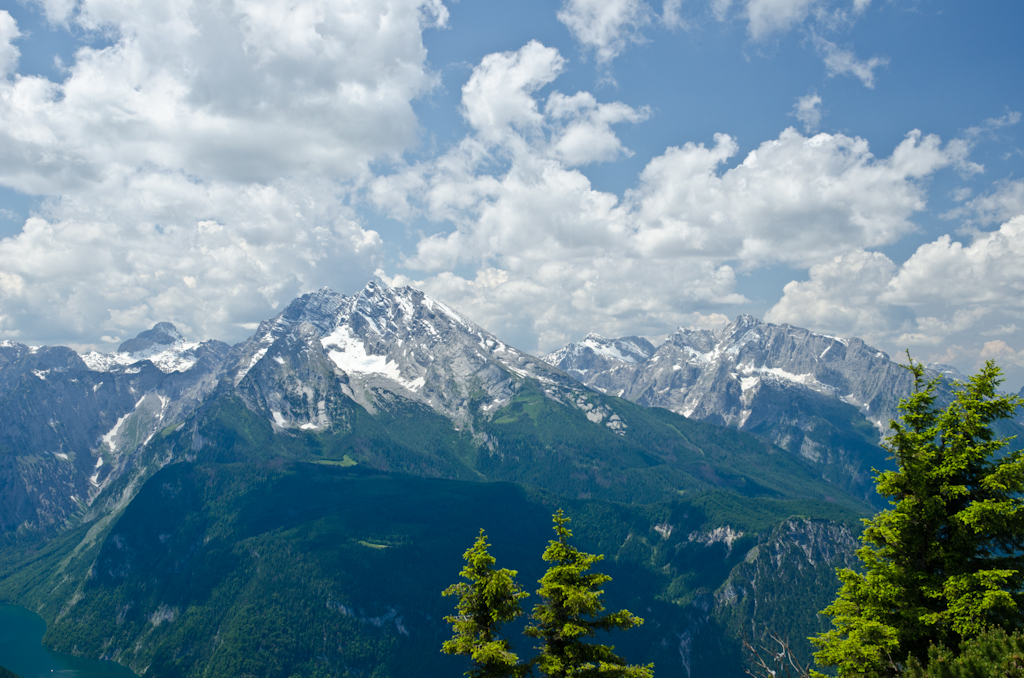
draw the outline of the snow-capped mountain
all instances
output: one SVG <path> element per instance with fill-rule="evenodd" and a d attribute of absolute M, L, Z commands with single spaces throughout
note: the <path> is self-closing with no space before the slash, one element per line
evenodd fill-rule
<path fill-rule="evenodd" d="M 595 389 L 648 406 L 665 408 L 686 416 L 761 434 L 780 446 L 828 468 L 830 479 L 845 485 L 844 477 L 853 478 L 854 484 L 870 486 L 871 464 L 885 461 L 876 446 L 890 419 L 896 417 L 899 399 L 911 392 L 912 376 L 884 353 L 855 338 L 833 337 L 790 326 L 765 323 L 750 315 L 741 315 L 722 330 L 678 329 L 658 348 L 649 351 L 634 337 L 616 340 L 593 335 L 545 356 L 545 360 Z"/>
<path fill-rule="evenodd" d="M 91 370 L 102 372 L 110 371 L 118 366 L 127 366 L 148 360 L 164 373 L 189 371 L 198 361 L 202 352 L 203 343 L 197 342 L 188 342 L 177 330 L 173 324 L 166 322 L 159 322 L 151 329 L 140 333 L 134 338 L 123 342 L 115 353 L 105 354 L 94 351 L 80 354 L 82 359 Z"/>
<path fill-rule="evenodd" d="M 0 528 L 59 529 L 84 511 L 105 487 L 127 473 L 134 473 L 134 454 L 166 426 L 181 421 L 200 404 L 217 384 L 230 348 L 217 340 L 190 344 L 168 323 L 162 323 L 123 344 L 115 354 L 88 353 L 83 356 L 66 347 L 32 347 L 12 342 L 0 344 L 0 452 L 0 483 L 5 489 L 0 498 Z"/>
<path fill-rule="evenodd" d="M 688 416 L 747 429 L 756 420 L 757 396 L 762 389 L 775 384 L 809 390 L 856 406 L 875 426 L 884 427 L 895 414 L 899 398 L 909 392 L 911 376 L 884 353 L 855 338 L 848 339 L 814 333 L 801 328 L 765 323 L 750 315 L 741 315 L 721 331 L 680 328 L 646 356 L 640 351 L 618 356 L 611 347 L 640 345 L 635 337 L 610 340 L 593 335 L 543 357 L 546 362 L 566 371 L 593 388 L 649 406 L 663 407 Z"/>
<path fill-rule="evenodd" d="M 474 416 L 490 414 L 511 400 L 523 378 L 537 379 L 547 396 L 562 402 L 575 403 L 578 395 L 588 390 L 559 370 L 538 359 L 509 346 L 445 304 L 409 287 L 394 288 L 372 281 L 351 297 L 325 289 L 298 298 L 276 317 L 261 324 L 252 338 L 240 345 L 232 376 L 236 385 L 254 394 L 253 386 L 244 386 L 255 368 L 268 360 L 283 361 L 283 347 L 275 348 L 300 326 L 305 340 L 300 342 L 310 359 L 334 366 L 339 390 L 373 413 L 381 404 L 381 394 L 392 393 L 425 404 L 462 426 L 470 426 Z M 311 410 L 290 420 L 283 410 L 270 410 L 278 427 L 320 428 L 326 421 Z M 282 392 L 275 396 L 262 396 L 282 402 L 295 399 Z M 309 339 L 316 332 L 325 362 Z"/>
<path fill-rule="evenodd" d="M 820 466 L 823 478 L 863 496 L 871 486 L 871 467 L 884 464 L 884 454 L 878 447 L 879 431 L 896 413 L 897 400 L 911 389 L 910 375 L 881 352 L 856 339 L 842 339 L 742 316 L 721 331 L 679 329 L 657 348 L 641 337 L 607 339 L 594 334 L 540 359 L 513 348 L 445 304 L 414 289 L 371 282 L 353 296 L 322 289 L 294 300 L 279 315 L 260 324 L 253 337 L 231 348 L 218 341 L 190 342 L 169 323 L 161 323 L 120 345 L 116 352 L 79 354 L 62 346 L 34 348 L 11 342 L 0 343 L 0 452 L 0 483 L 11 489 L 0 498 L 0 528 L 59 526 L 86 510 L 103 489 L 120 478 L 142 478 L 135 466 L 141 449 L 157 434 L 175 429 L 215 395 L 237 396 L 279 433 L 350 431 L 357 410 L 397 412 L 411 403 L 427 406 L 494 453 L 503 454 L 484 428 L 524 390 L 581 411 L 592 423 L 624 436 L 630 424 L 594 391 L 756 433 Z"/>

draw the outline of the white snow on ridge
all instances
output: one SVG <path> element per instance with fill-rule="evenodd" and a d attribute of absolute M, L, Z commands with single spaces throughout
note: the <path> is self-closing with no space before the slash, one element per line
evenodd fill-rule
<path fill-rule="evenodd" d="M 98 456 L 96 464 L 94 468 L 94 474 L 90 478 L 90 482 L 94 485 L 98 485 L 100 469 L 103 466 L 104 460 L 101 452 Z"/>
<path fill-rule="evenodd" d="M 328 356 L 337 367 L 347 373 L 380 375 L 397 382 L 412 391 L 418 391 L 426 383 L 422 376 L 412 380 L 403 379 L 397 362 L 388 360 L 388 356 L 368 354 L 362 340 L 353 334 L 348 325 L 342 325 L 321 339 L 321 343 Z"/>
<path fill-rule="evenodd" d="M 754 385 L 754 382 L 746 382 L 746 379 L 755 374 L 765 374 L 774 376 L 781 379 L 806 386 L 815 390 L 821 391 L 834 392 L 834 388 L 818 381 L 812 373 L 797 375 L 777 367 L 755 367 L 749 365 L 738 365 L 737 368 L 741 374 L 748 375 L 741 382 L 744 391 Z"/>
<path fill-rule="evenodd" d="M 113 428 L 106 434 L 102 437 L 102 441 L 107 444 L 111 452 L 116 452 L 116 444 L 115 439 L 124 423 L 134 412 L 134 410 L 119 418 Z"/>
<path fill-rule="evenodd" d="M 108 372 L 119 366 L 128 366 L 145 360 L 149 360 L 164 373 L 179 372 L 185 372 L 192 368 L 199 360 L 194 353 L 194 349 L 199 346 L 198 342 L 182 342 L 169 345 L 155 345 L 148 349 L 132 353 L 115 353 L 105 354 L 94 351 L 79 354 L 83 361 L 90 370 L 100 372 Z"/>
<path fill-rule="evenodd" d="M 604 343 L 597 339 L 604 339 L 593 335 L 588 335 L 581 343 L 581 345 L 589 348 L 596 353 L 603 356 L 630 363 L 634 363 L 637 361 L 631 356 L 622 354 L 620 350 L 612 343 Z"/>
<path fill-rule="evenodd" d="M 845 346 L 849 346 L 849 340 L 841 337 L 830 335 L 825 334 L 811 333 L 812 336 L 815 336 L 833 340 L 842 344 Z"/>

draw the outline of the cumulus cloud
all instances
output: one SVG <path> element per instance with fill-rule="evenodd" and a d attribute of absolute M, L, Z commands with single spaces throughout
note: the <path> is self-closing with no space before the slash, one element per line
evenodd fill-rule
<path fill-rule="evenodd" d="M 107 336 L 130 335 L 152 320 L 171 319 L 205 336 L 237 338 L 239 317 L 262 318 L 299 291 L 338 280 L 340 269 L 364 277 L 377 265 L 381 241 L 344 206 L 352 192 L 370 178 L 369 163 L 399 156 L 417 141 L 418 125 L 410 102 L 432 90 L 438 79 L 427 67 L 422 30 L 445 25 L 448 12 L 439 0 L 298 0 L 294 2 L 140 3 L 127 0 L 87 0 L 43 4 L 49 20 L 77 31 L 109 37 L 109 46 L 79 48 L 60 83 L 32 75 L 0 80 L 0 185 L 46 199 L 39 216 L 26 223 L 22 234 L 0 241 L 0 266 L 7 274 L 0 296 L 5 318 L 2 331 L 62 341 L 82 341 L 99 327 Z M 13 64 L 10 43 L 18 31 L 4 11 L 0 16 L 0 59 Z"/>
<path fill-rule="evenodd" d="M 536 41 L 531 41 L 518 51 L 489 54 L 484 57 L 462 89 L 462 115 L 486 141 L 498 143 L 516 132 L 527 134 L 539 130 L 543 123 L 543 117 L 532 94 L 555 79 L 564 68 L 565 60 L 556 49 L 547 47 Z"/>
<path fill-rule="evenodd" d="M 679 256 L 708 256 L 742 261 L 745 266 L 780 262 L 805 267 L 855 247 L 875 247 L 895 241 L 916 228 L 909 217 L 925 207 L 925 194 L 920 180 L 955 160 L 955 153 L 937 137 L 912 130 L 887 159 L 874 159 L 865 140 L 843 135 L 820 134 L 807 138 L 791 127 L 774 140 L 764 142 L 735 167 L 720 173 L 717 169 L 739 150 L 734 140 L 720 133 L 711 149 L 691 142 L 653 159 L 643 171 L 639 187 L 628 196 L 640 226 L 633 239 L 645 253 L 661 252 Z"/>
<path fill-rule="evenodd" d="M 638 123 L 646 119 L 650 111 L 646 108 L 636 110 L 620 102 L 599 104 L 594 96 L 587 92 L 580 92 L 572 96 L 567 96 L 555 91 L 549 98 L 545 107 L 545 113 L 556 125 L 552 143 L 553 154 L 569 166 L 584 165 L 595 162 L 612 160 L 621 155 L 632 155 L 613 131 L 611 125 L 627 122 Z"/>
<path fill-rule="evenodd" d="M 791 324 L 822 330 L 845 336 L 872 336 L 878 329 L 900 323 L 902 319 L 875 301 L 886 290 L 898 267 L 884 254 L 859 249 L 810 267 L 808 281 L 793 281 L 784 286 L 783 297 L 765 316 L 767 321 L 779 323 L 787 322 Z"/>
<path fill-rule="evenodd" d="M 595 189 L 575 165 L 627 152 L 613 132 L 613 124 L 640 121 L 646 113 L 617 102 L 599 103 L 591 93 L 537 95 L 540 83 L 550 84 L 562 65 L 558 53 L 532 42 L 517 52 L 484 57 L 464 90 L 463 111 L 475 130 L 445 156 L 380 178 L 372 194 L 390 215 L 408 219 L 416 214 L 450 229 L 423 237 L 405 263 L 409 270 L 422 272 L 416 283 L 462 308 L 490 328 L 506 330 L 521 338 L 524 348 L 549 349 L 568 333 L 589 331 L 662 333 L 669 326 L 693 321 L 694 315 L 748 302 L 736 289 L 737 274 L 763 265 L 784 264 L 805 268 L 852 250 L 889 245 L 916 228 L 910 217 L 925 206 L 924 182 L 938 169 L 961 162 L 961 147 L 913 130 L 888 157 L 875 158 L 864 139 L 826 133 L 808 137 L 791 128 L 749 152 L 738 165 L 727 167 L 740 149 L 734 138 L 720 133 L 712 146 L 694 143 L 670 148 L 647 163 L 636 186 L 621 196 Z"/>
<path fill-rule="evenodd" d="M 817 132 L 819 126 L 822 118 L 822 113 L 821 109 L 822 99 L 817 93 L 812 93 L 798 99 L 791 114 L 803 123 L 805 132 L 811 134 Z"/>
<path fill-rule="evenodd" d="M 999 222 L 1024 213 L 1024 180 L 1004 180 L 996 184 L 995 190 L 968 200 L 962 205 L 944 214 L 943 217 L 949 219 L 962 219 L 969 224 L 976 224 L 985 225 Z"/>
<path fill-rule="evenodd" d="M 829 77 L 833 77 L 837 75 L 851 75 L 857 77 L 867 89 L 874 89 L 874 70 L 890 63 L 887 57 L 873 57 L 865 61 L 858 59 L 854 53 L 814 34 L 813 38 L 816 49 L 822 57 Z"/>
<path fill-rule="evenodd" d="M 1019 216 L 1003 224 L 996 232 L 979 234 L 970 245 L 965 246 L 946 235 L 920 247 L 908 261 L 904 263 L 882 300 L 887 303 L 911 305 L 936 304 L 958 307 L 975 306 L 1001 306 L 1024 309 L 1024 299 L 1019 292 L 1024 289 L 1024 269 L 1020 266 L 1024 259 L 1024 216 Z"/>
<path fill-rule="evenodd" d="M 1003 223 L 997 231 L 977 234 L 967 246 L 945 235 L 919 247 L 913 255 L 899 266 L 880 253 L 859 250 L 811 267 L 809 280 L 785 285 L 783 297 L 765 316 L 772 321 L 791 323 L 820 330 L 862 336 L 890 347 L 937 346 L 949 341 L 975 342 L 975 349 L 961 347 L 960 351 L 983 357 L 994 357 L 997 347 L 1007 345 L 1004 339 L 992 340 L 979 347 L 977 325 L 983 317 L 991 327 L 1003 323 L 995 332 L 1016 337 L 1016 325 L 1009 321 L 1024 316 L 1024 215 Z"/>
<path fill-rule="evenodd" d="M 755 39 L 760 39 L 774 32 L 789 30 L 794 26 L 803 22 L 815 4 L 817 0 L 747 0 L 745 7 L 745 14 L 748 21 L 748 29 L 751 36 Z"/>
<path fill-rule="evenodd" d="M 629 43 L 643 42 L 641 29 L 651 22 L 652 10 L 643 0 L 566 0 L 556 16 L 568 28 L 576 40 L 586 48 L 593 50 L 599 63 L 606 64 L 620 54 Z M 679 3 L 669 1 L 665 7 L 666 20 L 677 24 L 681 21 L 678 14 Z"/>
<path fill-rule="evenodd" d="M 161 4 L 90 0 L 81 4 L 76 19 L 86 29 L 116 31 L 119 39 L 108 48 L 80 48 L 66 80 L 58 84 L 40 77 L 24 77 L 6 85 L 0 108 L 0 140 L 6 155 L 0 182 L 29 194 L 57 194 L 96 180 L 109 172 L 148 165 L 193 173 L 206 178 L 239 182 L 266 181 L 304 171 L 350 178 L 364 172 L 368 162 L 383 155 L 398 154 L 414 142 L 418 126 L 409 101 L 431 89 L 436 79 L 425 68 L 426 53 L 420 37 L 425 1 L 328 2 L 323 0 L 284 4 L 245 2 L 197 7 L 187 2 Z M 431 20 L 443 22 L 443 12 Z"/>
<path fill-rule="evenodd" d="M 978 356 L 983 360 L 994 360 L 999 364 L 1011 363 L 1020 367 L 1024 367 L 1024 350 L 1016 350 L 1011 347 L 1003 340 L 986 341 Z"/>
<path fill-rule="evenodd" d="M 123 185 L 128 199 L 119 201 L 62 199 L 49 204 L 40 216 L 29 219 L 20 234 L 0 241 L 0 268 L 6 275 L 0 282 L 0 302 L 5 316 L 0 322 L 0 337 L 64 343 L 90 343 L 101 334 L 128 337 L 160 320 L 173 320 L 190 336 L 236 340 L 246 335 L 243 325 L 254 318 L 265 318 L 296 295 L 325 284 L 347 289 L 360 284 L 372 273 L 382 245 L 376 233 L 362 229 L 329 182 L 288 182 L 240 187 L 219 182 L 197 183 L 180 175 L 142 176 Z"/>
<path fill-rule="evenodd" d="M 844 0 L 738 0 L 710 0 L 711 13 L 718 21 L 726 21 L 732 16 L 747 22 L 747 32 L 753 40 L 763 40 L 775 34 L 784 33 L 810 23 L 825 30 L 836 30 L 852 24 L 869 6 L 871 0 L 853 0 L 852 4 Z"/>
<path fill-rule="evenodd" d="M 16 22 L 8 11 L 0 10 L 0 78 L 3 78 L 14 71 L 20 56 L 20 50 L 12 42 L 21 36 Z"/>

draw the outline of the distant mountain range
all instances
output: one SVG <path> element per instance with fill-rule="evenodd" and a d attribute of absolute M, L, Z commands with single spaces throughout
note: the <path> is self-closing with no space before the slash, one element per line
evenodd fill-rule
<path fill-rule="evenodd" d="M 66 651 L 117 659 L 148 675 L 192 676 L 216 664 L 219 675 L 315 673 L 326 675 L 430 675 L 444 628 L 434 589 L 458 571 L 458 557 L 477 527 L 491 525 L 513 543 L 544 544 L 551 509 L 564 505 L 581 517 L 584 544 L 608 554 L 628 593 L 657 611 L 633 650 L 693 674 L 743 675 L 736 651 L 739 629 L 755 625 L 806 637 L 821 622 L 805 608 L 829 602 L 835 565 L 851 562 L 857 519 L 873 511 L 872 470 L 888 463 L 878 437 L 911 385 L 907 372 L 859 339 L 841 339 L 741 316 L 721 331 L 679 329 L 658 348 L 639 336 L 609 340 L 592 334 L 539 360 L 502 342 L 457 311 L 417 290 L 370 283 L 352 297 L 325 289 L 300 297 L 239 345 L 186 341 L 170 323 L 160 323 L 108 354 L 3 342 L 0 353 L 0 545 L 0 598 L 33 607 L 51 624 L 46 641 Z M 258 607 L 275 594 L 284 581 L 295 606 L 319 610 L 317 620 L 281 611 L 301 629 L 310 623 L 325 638 L 351 638 L 319 657 L 306 633 L 291 629 L 280 640 L 288 652 L 266 657 L 246 644 L 273 633 L 279 620 Z M 420 557 L 447 563 L 418 584 L 408 577 Z M 765 577 L 774 578 L 772 599 L 794 610 L 766 612 Z M 260 554 L 271 554 L 278 580 L 260 575 Z M 390 593 L 374 576 L 405 581 Z M 381 562 L 367 570 L 361 563 L 372 554 Z"/>

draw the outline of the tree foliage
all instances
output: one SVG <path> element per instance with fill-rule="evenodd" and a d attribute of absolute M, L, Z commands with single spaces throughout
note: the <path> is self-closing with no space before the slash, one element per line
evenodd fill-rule
<path fill-rule="evenodd" d="M 941 411 L 936 405 L 936 380 L 926 381 L 922 365 L 909 360 L 915 383 L 914 394 L 901 401 L 902 421 L 889 424 L 893 432 L 885 444 L 898 463 L 897 470 L 877 473 L 877 491 L 893 505 L 867 521 L 858 553 L 864 571 L 838 570 L 842 585 L 836 601 L 822 612 L 831 617 L 834 628 L 810 640 L 820 649 L 814 656 L 820 665 L 837 667 L 840 676 L 891 676 L 905 669 L 909 657 L 924 659 L 931 644 L 952 648 L 992 627 L 1015 628 L 1022 619 L 1024 572 L 1024 463 L 1020 452 L 1003 454 L 1009 439 L 997 439 L 989 425 L 1012 415 L 1022 402 L 1017 396 L 999 394 L 1000 370 L 991 361 L 965 384 L 956 389 L 953 402 Z"/>
<path fill-rule="evenodd" d="M 567 526 L 570 521 L 560 509 L 553 517 L 556 539 L 550 541 L 542 557 L 551 565 L 540 581 L 541 587 L 537 592 L 542 601 L 535 606 L 532 613 L 534 623 L 527 627 L 525 634 L 541 641 L 540 654 L 535 661 L 543 676 L 554 678 L 581 678 L 593 676 L 631 678 L 650 678 L 653 674 L 653 665 L 627 665 L 624 659 L 614 654 L 612 646 L 585 642 L 599 631 L 630 628 L 642 624 L 643 620 L 626 610 L 602 615 L 604 608 L 600 587 L 612 579 L 608 575 L 589 571 L 594 563 L 603 560 L 603 556 L 584 553 L 569 544 L 572 533 Z"/>
<path fill-rule="evenodd" d="M 1024 636 L 1020 632 L 1009 634 L 999 627 L 989 630 L 976 637 L 963 642 L 957 653 L 941 645 L 933 645 L 929 649 L 927 666 L 923 666 L 913 657 L 909 658 L 907 668 L 903 675 L 908 678 L 1024 678 Z"/>
<path fill-rule="evenodd" d="M 523 631 L 527 636 L 540 640 L 540 655 L 526 664 L 520 664 L 506 641 L 498 637 L 498 626 L 521 615 L 518 601 L 527 595 L 514 583 L 515 571 L 492 569 L 496 559 L 489 555 L 483 529 L 472 548 L 464 554 L 467 564 L 460 574 L 469 581 L 456 584 L 443 591 L 443 595 L 459 595 L 458 615 L 446 617 L 453 625 L 455 636 L 443 644 L 442 652 L 469 655 L 475 664 L 466 675 L 476 678 L 519 676 L 536 667 L 544 678 L 653 678 L 653 665 L 629 665 L 613 652 L 614 647 L 587 641 L 601 631 L 633 628 L 644 621 L 626 610 L 604 615 L 601 586 L 612 579 L 609 575 L 589 571 L 594 563 L 603 560 L 603 556 L 584 553 L 569 544 L 572 533 L 566 525 L 571 521 L 559 509 L 553 517 L 557 540 L 551 540 L 542 557 L 550 566 L 540 581 L 541 587 L 537 592 L 542 601 L 535 606 L 531 616 L 534 622 Z"/>
<path fill-rule="evenodd" d="M 503 678 L 522 674 L 524 667 L 520 665 L 517 655 L 511 652 L 508 641 L 500 637 L 501 625 L 523 615 L 519 600 L 529 595 L 515 583 L 516 570 L 494 569 L 496 560 L 488 551 L 487 537 L 482 529 L 474 544 L 463 556 L 467 563 L 459 574 L 468 581 L 454 584 L 443 591 L 444 596 L 456 595 L 460 597 L 457 606 L 458 614 L 444 617 L 452 625 L 454 634 L 452 639 L 443 643 L 442 652 L 467 655 L 474 661 L 466 675 L 472 678 Z"/>

